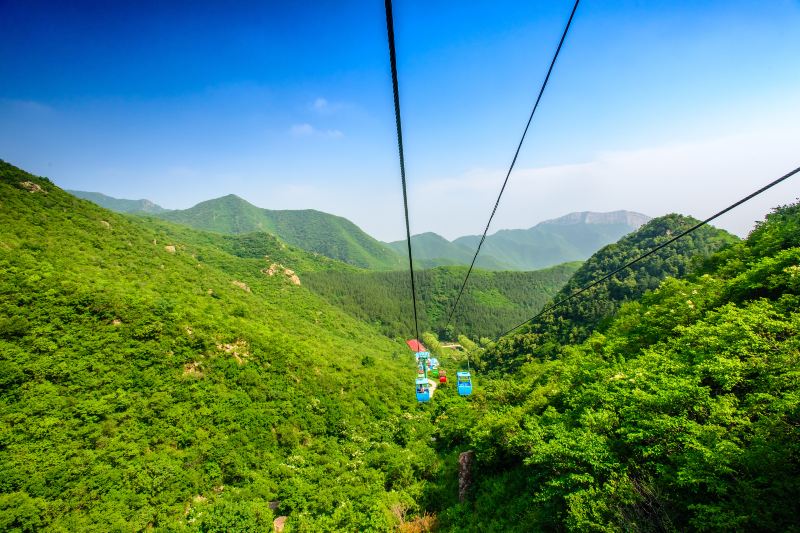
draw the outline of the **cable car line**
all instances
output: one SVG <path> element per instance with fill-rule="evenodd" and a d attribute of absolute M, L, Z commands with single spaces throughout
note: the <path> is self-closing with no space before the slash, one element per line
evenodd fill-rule
<path fill-rule="evenodd" d="M 643 254 L 599 279 L 577 290 L 568 296 L 548 306 L 529 319 L 513 327 L 500 335 L 498 339 L 508 334 L 522 326 L 535 320 L 579 295 L 607 280 L 618 273 L 630 267 L 669 245 L 681 238 L 691 233 L 722 215 L 757 196 L 800 172 L 800 166 L 761 188 L 693 226 L 665 242 L 660 244 Z"/>
<path fill-rule="evenodd" d="M 436 389 L 436 384 L 429 381 L 427 371 L 430 366 L 433 375 L 439 377 L 438 360 L 432 359 L 429 352 L 420 350 L 422 348 L 419 338 L 416 295 L 413 264 L 405 171 L 399 94 L 393 21 L 392 0 L 385 0 L 388 42 L 389 46 L 396 125 L 403 197 L 411 287 L 414 316 L 416 354 L 417 361 L 421 366 L 423 376 L 415 379 L 415 394 L 418 402 L 429 402 L 433 393 Z M 467 396 L 472 394 L 472 385 L 471 374 L 469 370 L 469 359 L 467 359 L 468 365 L 468 372 L 457 372 L 457 391 L 460 396 Z"/>
<path fill-rule="evenodd" d="M 393 19 L 392 4 L 391 0 L 385 0 L 385 5 L 388 43 L 389 49 L 392 79 L 395 117 L 403 198 L 409 267 L 415 331 L 417 342 L 419 342 L 419 333 L 416 294 L 410 230 L 404 158 L 399 94 Z"/>
<path fill-rule="evenodd" d="M 576 0 L 558 45 L 538 94 L 537 98 L 531 112 L 524 130 L 492 211 L 487 223 L 457 297 L 450 312 L 445 328 L 445 332 L 450 324 L 455 311 L 466 286 L 482 246 L 484 242 L 492 220 L 496 212 L 512 171 L 518 158 L 523 143 L 550 77 L 556 61 L 561 49 L 579 4 L 580 0 Z M 388 6 L 391 0 L 387 0 Z"/>

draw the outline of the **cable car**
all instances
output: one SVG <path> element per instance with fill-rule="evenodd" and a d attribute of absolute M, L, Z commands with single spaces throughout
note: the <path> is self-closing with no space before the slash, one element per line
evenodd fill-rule
<path fill-rule="evenodd" d="M 460 396 L 466 396 L 471 395 L 472 391 L 472 387 L 471 376 L 470 372 L 457 372 L 457 391 Z"/>
<path fill-rule="evenodd" d="M 416 387 L 416 397 L 419 402 L 428 402 L 430 399 L 430 385 L 427 379 L 422 377 L 416 379 L 415 383 Z"/>
<path fill-rule="evenodd" d="M 447 382 L 447 378 L 446 373 L 444 369 L 443 369 L 439 371 L 439 380 L 440 384 L 446 384 Z"/>

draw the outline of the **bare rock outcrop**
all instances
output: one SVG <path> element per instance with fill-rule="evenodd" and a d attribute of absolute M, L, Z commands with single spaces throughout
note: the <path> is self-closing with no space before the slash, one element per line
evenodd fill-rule
<path fill-rule="evenodd" d="M 301 285 L 300 279 L 296 272 L 278 263 L 272 263 L 269 267 L 261 270 L 262 273 L 269 276 L 274 276 L 282 272 L 294 285 Z"/>
<path fill-rule="evenodd" d="M 470 451 L 462 452 L 459 456 L 459 472 L 458 476 L 459 486 L 459 501 L 464 502 L 472 484 L 472 466 L 474 462 L 475 452 L 471 450 Z"/>
<path fill-rule="evenodd" d="M 192 362 L 184 364 L 183 375 L 185 376 L 189 375 L 198 377 L 202 377 L 203 375 L 201 368 L 202 364 L 197 361 Z"/>
<path fill-rule="evenodd" d="M 225 344 L 217 344 L 217 349 L 228 354 L 232 355 L 239 365 L 244 364 L 246 359 L 250 358 L 249 345 L 245 340 L 238 340 L 233 343 Z"/>
<path fill-rule="evenodd" d="M 32 193 L 40 193 L 47 194 L 47 192 L 39 185 L 31 181 L 23 181 L 18 185 L 24 189 Z"/>
<path fill-rule="evenodd" d="M 236 286 L 249 293 L 251 290 L 249 286 L 243 282 L 237 280 L 233 280 L 232 283 L 235 287 Z"/>
<path fill-rule="evenodd" d="M 290 280 L 293 284 L 297 285 L 301 285 L 300 279 L 294 271 L 287 268 L 285 270 L 284 268 L 284 273 Z"/>

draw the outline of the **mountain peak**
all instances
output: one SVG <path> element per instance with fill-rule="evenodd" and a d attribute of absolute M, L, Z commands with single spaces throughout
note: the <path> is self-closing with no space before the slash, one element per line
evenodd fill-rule
<path fill-rule="evenodd" d="M 221 197 L 215 199 L 207 200 L 212 202 L 215 201 L 225 201 L 229 202 L 242 203 L 250 205 L 254 205 L 249 202 L 243 198 L 235 194 L 228 194 Z"/>
<path fill-rule="evenodd" d="M 365 233 L 353 223 L 345 218 L 314 210 L 272 210 L 261 208 L 234 194 L 230 194 L 200 203 L 186 210 L 174 211 L 163 215 L 164 219 L 188 225 L 198 229 L 220 233 L 239 234 L 258 232 L 269 232 L 279 237 L 288 244 L 363 268 L 390 269 L 400 266 L 400 258 L 388 248 Z"/>
<path fill-rule="evenodd" d="M 544 221 L 539 225 L 563 225 L 586 224 L 623 224 L 632 227 L 632 229 L 637 229 L 649 221 L 651 217 L 640 213 L 623 210 L 608 212 L 595 212 L 587 211 L 570 213 L 561 217 Z"/>
<path fill-rule="evenodd" d="M 235 194 L 230 194 L 220 197 L 207 200 L 199 203 L 188 210 L 201 210 L 209 208 L 221 209 L 231 209 L 235 210 L 252 208 L 253 209 L 261 209 Z"/>

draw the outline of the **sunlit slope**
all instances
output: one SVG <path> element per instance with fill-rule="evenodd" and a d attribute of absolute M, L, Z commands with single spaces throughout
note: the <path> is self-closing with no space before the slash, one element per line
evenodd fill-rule
<path fill-rule="evenodd" d="M 288 243 L 303 249 L 364 268 L 384 269 L 401 268 L 401 258 L 388 247 L 368 235 L 347 219 L 315 210 L 268 210 L 257 207 L 234 195 L 203 202 L 189 209 L 160 213 L 159 217 L 199 229 L 228 234 L 237 234 L 264 231 L 273 233 Z"/>
<path fill-rule="evenodd" d="M 224 530 L 267 529 L 274 514 L 288 514 L 289 523 L 315 529 L 387 529 L 393 524 L 389 508 L 398 501 L 414 502 L 420 475 L 430 457 L 426 437 L 417 439 L 413 397 L 407 386 L 414 373 L 406 347 L 391 342 L 306 289 L 302 281 L 308 270 L 331 267 L 330 262 L 258 236 L 233 237 L 207 234 L 169 224 L 116 214 L 67 194 L 52 184 L 0 162 L 0 518 L 0 529 L 129 530 L 211 526 Z M 274 512 L 266 505 L 270 500 L 281 501 Z"/>
<path fill-rule="evenodd" d="M 603 332 L 593 334 L 583 343 L 559 347 L 558 357 L 543 360 L 534 341 L 521 348 L 528 362 L 517 371 L 483 379 L 483 388 L 469 406 L 451 410 L 436 420 L 440 451 L 452 454 L 451 465 L 460 450 L 474 450 L 477 475 L 468 501 L 460 504 L 452 494 L 457 477 L 454 467 L 433 497 L 441 531 L 796 531 L 800 502 L 800 358 L 800 204 L 778 208 L 744 240 L 698 262 L 694 271 L 682 279 L 666 278 L 656 289 L 622 305 Z"/>

